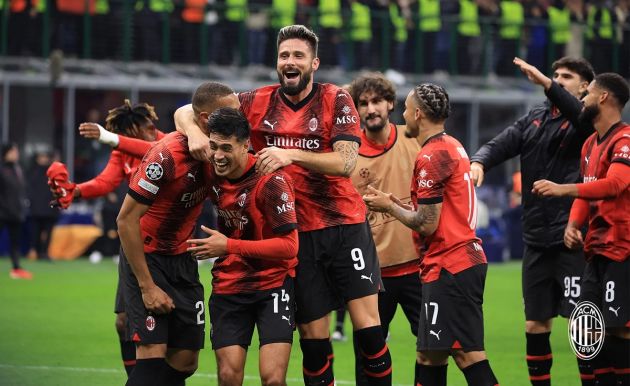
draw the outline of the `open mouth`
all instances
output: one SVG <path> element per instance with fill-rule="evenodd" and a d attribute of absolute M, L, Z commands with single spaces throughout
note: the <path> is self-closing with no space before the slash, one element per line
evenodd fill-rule
<path fill-rule="evenodd" d="M 229 163 L 225 160 L 217 161 L 215 159 L 214 164 L 217 171 L 225 171 L 228 167 Z"/>
<path fill-rule="evenodd" d="M 299 78 L 300 74 L 300 72 L 296 70 L 288 70 L 283 73 L 285 78 L 288 80 L 296 80 Z"/>

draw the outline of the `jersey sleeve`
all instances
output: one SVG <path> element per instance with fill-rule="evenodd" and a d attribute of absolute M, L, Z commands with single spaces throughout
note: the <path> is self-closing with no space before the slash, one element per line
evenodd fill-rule
<path fill-rule="evenodd" d="M 97 177 L 91 180 L 78 184 L 78 187 L 81 193 L 81 198 L 93 198 L 103 196 L 113 191 L 118 187 L 125 177 L 124 164 L 121 153 L 115 150 L 111 152 L 110 158 L 106 166 Z"/>
<path fill-rule="evenodd" d="M 444 192 L 447 182 L 456 169 L 459 161 L 445 149 L 443 150 L 437 150 L 421 151 L 418 155 L 414 172 L 414 181 L 417 200 L 417 203 L 421 205 L 436 204 L 442 202 Z"/>
<path fill-rule="evenodd" d="M 333 109 L 332 113 L 333 117 L 333 122 L 331 134 L 331 144 L 337 141 L 353 141 L 361 144 L 360 133 L 360 121 L 358 113 L 350 96 L 346 91 L 340 88 L 336 92 L 335 94 L 327 94 L 327 96 L 335 97 L 332 103 Z"/>
<path fill-rule="evenodd" d="M 150 142 L 139 139 L 119 135 L 119 145 L 115 148 L 119 151 L 140 159 L 145 155 L 155 142 Z"/>
<path fill-rule="evenodd" d="M 251 91 L 247 92 L 244 92 L 238 93 L 238 98 L 241 105 L 240 104 L 240 109 L 243 114 L 247 117 L 251 109 L 255 95 L 255 91 Z"/>
<path fill-rule="evenodd" d="M 630 134 L 623 134 L 612 146 L 611 164 L 619 162 L 624 164 L 630 167 Z"/>
<path fill-rule="evenodd" d="M 129 194 L 137 201 L 144 204 L 149 205 L 156 199 L 161 188 L 175 179 L 175 162 L 173 153 L 164 145 L 152 147 L 144 157 L 136 172 L 132 178 L 129 185 Z"/>
<path fill-rule="evenodd" d="M 259 200 L 260 210 L 266 222 L 275 234 L 283 234 L 297 228 L 297 220 L 295 208 L 295 195 L 292 181 L 287 174 L 281 172 L 277 172 L 271 174 L 266 180 L 261 188 L 259 195 Z"/>

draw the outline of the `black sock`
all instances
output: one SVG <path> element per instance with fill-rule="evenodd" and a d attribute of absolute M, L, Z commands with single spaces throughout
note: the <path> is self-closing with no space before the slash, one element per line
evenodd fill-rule
<path fill-rule="evenodd" d="M 313 385 L 320 386 L 330 386 L 334 384 L 334 375 L 329 356 L 332 351 L 330 342 L 327 337 L 326 339 L 300 339 L 300 345 L 303 355 L 303 369 L 304 385 L 309 386 Z"/>
<path fill-rule="evenodd" d="M 124 367 L 128 377 L 133 370 L 136 364 L 136 347 L 133 341 L 120 341 L 121 354 Z"/>
<path fill-rule="evenodd" d="M 595 385 L 600 386 L 615 386 L 615 376 L 613 367 L 614 349 L 614 343 L 613 343 L 610 335 L 606 335 L 604 339 L 604 344 L 599 354 L 592 359 L 592 365 L 595 378 Z"/>
<path fill-rule="evenodd" d="M 167 365 L 164 358 L 151 358 L 149 359 L 141 359 L 136 361 L 136 365 L 133 371 L 130 375 L 126 383 L 126 386 L 155 386 L 162 385 L 163 375 Z"/>
<path fill-rule="evenodd" d="M 550 372 L 553 360 L 549 338 L 551 333 L 531 334 L 526 332 L 526 339 L 527 361 L 530 380 L 533 386 L 551 386 L 551 381 Z"/>
<path fill-rule="evenodd" d="M 184 372 L 177 370 L 172 367 L 166 363 L 167 367 L 165 370 L 165 378 L 166 384 L 176 386 L 185 386 L 185 381 L 188 377 L 192 376 L 194 372 L 188 373 L 189 372 Z"/>
<path fill-rule="evenodd" d="M 433 366 L 423 365 L 416 363 L 415 368 L 415 386 L 447 386 L 447 365 Z"/>
<path fill-rule="evenodd" d="M 498 381 L 493 373 L 488 360 L 482 360 L 471 365 L 463 369 L 462 370 L 469 386 L 498 386 Z"/>
<path fill-rule="evenodd" d="M 361 352 L 364 374 L 365 374 L 369 385 L 391 385 L 392 379 L 392 367 L 391 356 L 383 335 L 381 325 L 361 329 L 356 331 L 357 341 Z"/>
<path fill-rule="evenodd" d="M 578 367 L 580 375 L 581 383 L 582 386 L 595 386 L 595 377 L 593 371 L 592 360 L 587 360 L 581 359 L 576 357 L 578 363 Z"/>
<path fill-rule="evenodd" d="M 630 340 L 615 336 L 607 336 L 606 338 L 612 340 L 612 348 L 611 350 L 613 354 L 612 358 L 614 358 L 612 362 L 616 379 L 616 386 L 630 386 Z"/>

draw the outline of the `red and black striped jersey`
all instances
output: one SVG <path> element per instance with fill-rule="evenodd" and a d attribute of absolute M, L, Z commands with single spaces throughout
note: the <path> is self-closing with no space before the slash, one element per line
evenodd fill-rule
<path fill-rule="evenodd" d="M 148 151 L 130 182 L 129 195 L 137 201 L 150 206 L 140 221 L 145 252 L 167 255 L 174 255 L 186 252 L 187 247 L 186 240 L 190 238 L 203 202 L 207 197 L 214 178 L 210 164 L 195 160 L 189 153 L 187 137 L 177 132 L 173 132 L 167 135 Z"/>
<path fill-rule="evenodd" d="M 263 176 L 257 174 L 254 167 L 256 159 L 250 154 L 246 173 L 237 180 L 221 178 L 216 180 L 211 189 L 210 196 L 218 211 L 218 230 L 230 239 L 251 240 L 260 240 L 272 238 L 289 232 L 297 228 L 293 182 L 288 174 L 280 170 Z M 286 274 L 294 277 L 297 264 L 297 256 L 287 259 L 265 259 L 237 254 L 230 254 L 219 257 L 215 262 L 212 270 L 213 278 L 212 285 L 214 293 L 229 294 L 258 291 L 282 286 Z"/>
<path fill-rule="evenodd" d="M 255 151 L 271 146 L 321 153 L 332 152 L 335 141 L 354 141 L 360 143 L 360 121 L 352 100 L 347 92 L 334 85 L 314 83 L 312 92 L 303 100 L 297 104 L 293 104 L 279 89 L 279 85 L 263 87 L 250 92 L 240 94 L 241 107 L 252 128 L 250 140 Z M 306 169 L 294 164 L 284 169 L 294 180 L 299 231 L 310 231 L 343 224 L 354 224 L 364 222 L 366 218 L 366 208 L 361 198 L 347 177 L 331 176 Z"/>
<path fill-rule="evenodd" d="M 588 230 L 586 234 L 584 249 L 587 259 L 597 254 L 616 261 L 625 261 L 630 254 L 630 221 L 628 215 L 630 211 L 630 192 L 627 188 L 619 196 L 598 200 L 589 201 Z M 630 125 L 620 122 L 611 128 L 601 139 L 596 132 L 587 139 L 582 148 L 581 171 L 584 183 L 592 182 L 606 177 L 610 164 L 617 162 L 630 166 Z"/>
<path fill-rule="evenodd" d="M 100 197 L 115 190 L 125 178 L 129 182 L 131 178 L 136 171 L 141 162 L 141 156 L 137 157 L 118 150 L 112 150 L 110 158 L 106 166 L 100 174 L 91 180 L 78 184 L 82 198 L 91 198 Z M 166 135 L 160 131 L 157 131 L 157 141 Z M 147 147 L 151 147 L 151 142 L 146 141 L 142 141 Z"/>
<path fill-rule="evenodd" d="M 456 139 L 442 132 L 427 139 L 416 159 L 411 189 L 414 206 L 442 203 L 441 212 L 437 228 L 431 236 L 423 237 L 414 232 L 416 244 L 421 261 L 421 276 L 424 283 L 438 279 L 442 268 L 454 274 L 478 264 L 486 263 L 486 258 L 479 239 L 475 235 L 477 216 L 477 199 L 470 173 L 470 161 L 464 148 Z"/>

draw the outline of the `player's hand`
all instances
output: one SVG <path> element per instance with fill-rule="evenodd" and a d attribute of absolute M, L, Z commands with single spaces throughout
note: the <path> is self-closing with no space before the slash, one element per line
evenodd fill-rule
<path fill-rule="evenodd" d="M 276 147 L 268 147 L 259 151 L 256 155 L 257 158 L 256 167 L 257 172 L 262 175 L 271 173 L 283 167 L 290 165 L 293 161 L 290 157 L 289 150 Z"/>
<path fill-rule="evenodd" d="M 540 85 L 548 89 L 551 85 L 552 80 L 545 75 L 539 70 L 522 59 L 515 56 L 513 62 L 527 77 L 532 83 Z"/>
<path fill-rule="evenodd" d="M 479 187 L 482 185 L 484 179 L 485 171 L 484 173 L 484 168 L 482 164 L 478 162 L 472 162 L 470 166 L 471 168 L 471 178 L 473 182 L 474 186 Z"/>
<path fill-rule="evenodd" d="M 546 180 L 539 180 L 534 182 L 533 186 L 532 193 L 542 196 L 551 197 L 559 197 L 571 195 L 570 185 L 564 184 L 557 184 L 553 182 Z"/>
<path fill-rule="evenodd" d="M 566 227 L 564 234 L 564 243 L 567 248 L 572 249 L 579 249 L 583 247 L 584 243 L 582 233 L 580 230 L 571 224 Z"/>
<path fill-rule="evenodd" d="M 199 130 L 190 130 L 187 135 L 188 137 L 188 145 L 191 156 L 195 159 L 199 161 L 206 162 L 210 162 L 210 148 L 209 141 L 208 137 Z"/>
<path fill-rule="evenodd" d="M 371 186 L 367 186 L 367 193 L 363 195 L 363 199 L 367 206 L 370 211 L 377 212 L 382 212 L 386 213 L 391 211 L 392 206 L 395 202 L 391 199 L 392 195 L 391 193 L 385 193 Z"/>
<path fill-rule="evenodd" d="M 54 199 L 50 204 L 53 207 L 60 207 L 63 209 L 67 209 L 73 201 L 76 184 L 69 181 L 69 175 L 66 166 L 60 162 L 53 162 L 47 170 L 48 184 Z"/>
<path fill-rule="evenodd" d="M 94 139 L 98 140 L 100 136 L 100 131 L 98 126 L 100 126 L 98 124 L 90 122 L 84 122 L 86 123 L 81 123 L 79 126 L 79 132 L 82 137 L 90 139 Z"/>
<path fill-rule="evenodd" d="M 390 199 L 397 205 L 401 207 L 406 210 L 413 211 L 415 211 L 415 209 L 412 204 L 406 203 L 405 203 L 402 201 L 397 197 L 392 194 L 391 193 L 390 198 Z"/>
<path fill-rule="evenodd" d="M 171 312 L 175 307 L 175 305 L 171 297 L 167 294 L 160 288 L 156 284 L 141 291 L 142 293 L 142 297 L 145 307 L 148 311 L 153 312 L 157 314 L 163 314 Z"/>
<path fill-rule="evenodd" d="M 202 225 L 201 228 L 210 237 L 203 239 L 191 239 L 186 241 L 190 246 L 186 249 L 194 257 L 198 260 L 203 260 L 227 254 L 227 237 L 218 231 L 211 229 Z"/>

